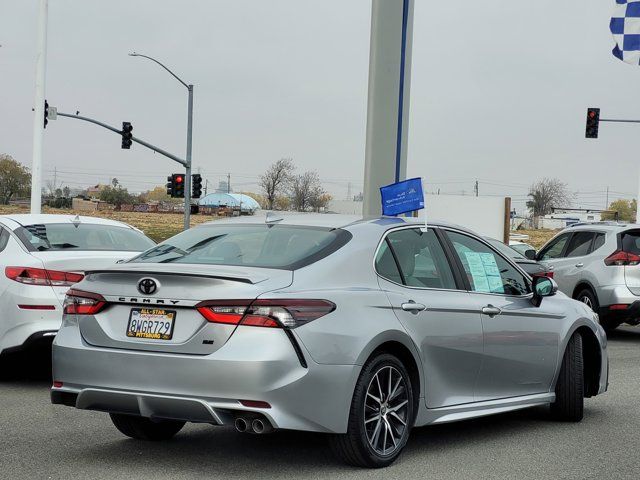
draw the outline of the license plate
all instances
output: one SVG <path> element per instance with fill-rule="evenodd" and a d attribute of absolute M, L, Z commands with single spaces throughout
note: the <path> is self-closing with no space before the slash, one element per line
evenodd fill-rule
<path fill-rule="evenodd" d="M 176 311 L 152 308 L 133 308 L 131 310 L 126 333 L 127 337 L 161 340 L 170 340 L 172 337 L 176 315 Z"/>

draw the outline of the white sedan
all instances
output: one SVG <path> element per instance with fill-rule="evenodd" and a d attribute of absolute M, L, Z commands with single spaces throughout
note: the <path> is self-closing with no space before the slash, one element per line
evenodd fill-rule
<path fill-rule="evenodd" d="M 63 300 L 69 287 L 83 279 L 85 271 L 109 266 L 154 246 L 154 242 L 137 229 L 121 222 L 97 218 L 66 215 L 45 215 L 18 214 L 0 216 L 0 353 L 7 353 L 21 349 L 40 341 L 53 338 L 61 325 Z"/>

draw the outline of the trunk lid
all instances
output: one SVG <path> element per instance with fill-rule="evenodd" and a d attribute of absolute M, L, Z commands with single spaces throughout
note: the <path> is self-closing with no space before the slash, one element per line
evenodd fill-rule
<path fill-rule="evenodd" d="M 193 307 L 203 300 L 252 300 L 267 292 L 287 287 L 293 282 L 293 271 L 250 267 L 139 263 L 121 265 L 109 269 L 89 272 L 86 278 L 74 288 L 100 294 L 109 302 L 108 307 L 94 316 L 79 316 L 80 330 L 84 340 L 95 346 L 182 354 L 206 355 L 214 352 L 223 346 L 235 330 L 236 326 L 209 322 Z M 172 323 L 167 317 L 153 317 L 154 321 L 158 320 L 173 324 L 171 339 L 140 338 L 128 336 L 127 331 L 130 320 L 136 320 L 149 313 L 173 315 Z M 138 284 L 144 279 L 153 279 L 157 288 L 153 293 L 143 293 Z"/>

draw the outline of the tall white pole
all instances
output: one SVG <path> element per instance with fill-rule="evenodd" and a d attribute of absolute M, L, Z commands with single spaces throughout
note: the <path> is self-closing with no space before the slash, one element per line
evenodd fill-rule
<path fill-rule="evenodd" d="M 45 87 L 46 71 L 47 33 L 48 0 L 40 0 L 40 5 L 38 19 L 38 32 L 37 55 L 34 107 L 33 150 L 32 165 L 31 172 L 32 176 L 31 191 L 31 213 L 37 214 L 41 213 L 42 160 L 43 152 L 44 120 Z"/>
<path fill-rule="evenodd" d="M 409 116 L 414 0 L 372 0 L 372 11 L 366 141 L 364 183 L 364 196 L 363 215 L 368 216 L 381 216 L 381 201 L 379 187 L 406 179 L 407 157 L 408 122 Z"/>

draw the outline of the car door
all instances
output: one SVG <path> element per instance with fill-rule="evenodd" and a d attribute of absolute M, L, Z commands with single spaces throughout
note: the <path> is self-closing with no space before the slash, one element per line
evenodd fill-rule
<path fill-rule="evenodd" d="M 573 232 L 567 232 L 558 236 L 547 244 L 538 254 L 536 260 L 545 265 L 549 270 L 553 272 L 553 277 L 559 285 L 559 289 L 565 293 L 562 285 L 567 263 L 564 256 L 569 240 Z"/>
<path fill-rule="evenodd" d="M 475 385 L 479 371 L 483 350 L 482 328 L 479 315 L 463 285 L 459 271 L 452 267 L 450 255 L 446 255 L 436 230 L 432 228 L 423 233 L 420 228 L 403 228 L 389 232 L 379 247 L 375 262 L 381 288 L 386 292 L 394 312 L 421 352 L 425 382 L 425 401 L 428 408 L 435 408 L 473 402 Z"/>
<path fill-rule="evenodd" d="M 531 286 L 527 277 L 512 263 L 480 239 L 459 231 L 447 230 L 447 237 L 450 241 L 460 267 L 465 272 L 467 285 L 475 308 L 479 313 L 483 329 L 484 351 L 475 391 L 476 401 L 482 401 L 548 392 L 556 370 L 559 345 L 559 331 L 562 312 L 547 311 L 544 301 L 540 308 L 535 308 L 531 301 Z"/>
<path fill-rule="evenodd" d="M 560 290 L 564 293 L 572 297 L 575 289 L 584 276 L 584 268 L 586 263 L 588 263 L 588 256 L 591 251 L 595 236 L 595 231 L 575 231 L 569 240 L 562 259 L 558 259 L 559 270 L 561 273 L 558 278 L 554 277 L 559 286 Z"/>

